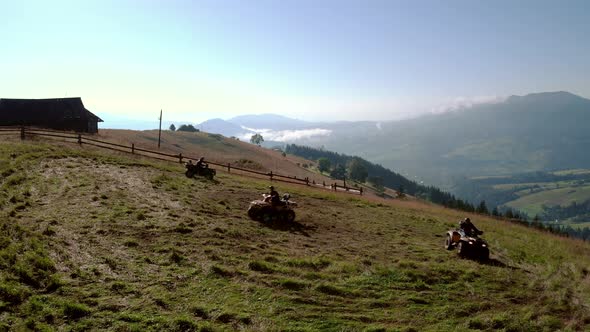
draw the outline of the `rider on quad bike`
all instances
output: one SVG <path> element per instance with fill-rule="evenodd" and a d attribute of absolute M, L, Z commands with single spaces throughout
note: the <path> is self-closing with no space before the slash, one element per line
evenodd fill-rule
<path fill-rule="evenodd" d="M 295 218 L 295 213 L 292 209 L 297 206 L 297 202 L 290 201 L 290 194 L 284 194 L 282 198 L 280 196 L 273 186 L 269 186 L 270 191 L 269 194 L 263 194 L 263 200 L 256 200 L 251 202 L 248 211 L 248 215 L 251 219 L 265 222 L 278 221 L 293 222 Z"/>
<path fill-rule="evenodd" d="M 197 162 L 195 166 L 199 169 L 208 168 L 208 164 L 204 162 L 204 157 L 200 157 Z"/>
<path fill-rule="evenodd" d="M 269 202 L 274 206 L 279 205 L 283 202 L 281 202 L 281 198 L 279 194 L 275 189 L 274 186 L 269 186 L 269 193 L 267 197 L 266 195 L 265 201 Z"/>
<path fill-rule="evenodd" d="M 208 167 L 208 164 L 204 162 L 204 157 L 200 157 L 195 165 L 190 159 L 186 166 L 186 170 L 185 175 L 190 178 L 194 177 L 194 175 L 198 175 L 203 176 L 211 180 L 216 175 L 216 171 L 213 169 Z"/>
<path fill-rule="evenodd" d="M 471 222 L 470 218 L 466 218 L 459 222 L 459 228 L 465 232 L 465 234 L 471 236 L 471 235 L 475 235 L 475 236 L 483 234 L 483 231 L 481 231 Z"/>
<path fill-rule="evenodd" d="M 478 229 L 471 221 L 468 217 L 459 222 L 459 228 L 454 230 L 449 230 L 446 235 L 445 246 L 446 250 L 451 250 L 457 247 L 457 253 L 462 257 L 466 257 L 478 259 L 484 261 L 489 259 L 489 250 L 488 243 L 483 239 L 478 236 L 484 233 Z"/>

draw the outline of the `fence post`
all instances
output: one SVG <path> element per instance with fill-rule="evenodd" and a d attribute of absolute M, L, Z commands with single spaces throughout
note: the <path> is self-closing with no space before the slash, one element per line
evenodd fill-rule
<path fill-rule="evenodd" d="M 81 134 L 78 134 L 78 144 L 81 145 L 82 145 L 82 139 Z"/>
<path fill-rule="evenodd" d="M 183 153 L 179 153 L 179 163 L 182 163 L 182 158 L 183 160 L 182 154 Z"/>
<path fill-rule="evenodd" d="M 134 154 L 134 149 L 135 151 L 134 144 L 135 143 L 132 143 L 131 149 L 131 153 Z"/>
<path fill-rule="evenodd" d="M 228 163 L 227 166 L 228 173 L 232 172 L 230 171 L 231 167 L 230 169 L 230 163 Z"/>
<path fill-rule="evenodd" d="M 362 197 L 363 193 L 363 187 L 361 187 L 360 190 L 360 194 Z"/>
<path fill-rule="evenodd" d="M 309 185 L 309 181 L 308 177 L 305 178 L 306 184 L 308 187 Z"/>
<path fill-rule="evenodd" d="M 270 172 L 270 180 L 272 183 L 273 179 L 273 174 L 271 170 Z"/>
<path fill-rule="evenodd" d="M 21 135 L 20 133 L 21 137 L 21 140 L 24 140 L 25 138 L 25 128 L 23 125 L 21 128 Z"/>

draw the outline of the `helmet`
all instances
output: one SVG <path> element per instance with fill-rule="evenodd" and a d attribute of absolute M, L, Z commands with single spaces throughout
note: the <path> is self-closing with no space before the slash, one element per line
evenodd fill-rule
<path fill-rule="evenodd" d="M 274 190 L 274 186 L 269 186 L 270 191 L 271 190 Z"/>
<path fill-rule="evenodd" d="M 199 161 L 203 161 L 204 159 L 204 157 L 200 157 L 199 160 Z"/>
<path fill-rule="evenodd" d="M 470 222 L 470 217 L 469 219 L 468 217 L 463 220 L 466 222 Z"/>

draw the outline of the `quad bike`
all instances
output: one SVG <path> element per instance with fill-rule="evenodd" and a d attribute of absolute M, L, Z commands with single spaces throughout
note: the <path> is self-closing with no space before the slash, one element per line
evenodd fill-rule
<path fill-rule="evenodd" d="M 186 170 L 185 174 L 188 178 L 192 178 L 196 175 L 202 176 L 207 178 L 211 181 L 216 174 L 216 170 L 206 167 L 200 167 L 195 164 L 189 163 L 188 162 L 185 166 L 187 170 Z"/>
<path fill-rule="evenodd" d="M 263 194 L 264 199 L 260 200 L 251 201 L 248 211 L 248 215 L 251 219 L 265 222 L 278 221 L 293 222 L 295 219 L 295 213 L 292 208 L 297 206 L 296 202 L 289 201 L 291 195 L 287 194 L 284 194 L 280 202 L 275 204 L 271 203 L 271 197 L 267 194 Z"/>
<path fill-rule="evenodd" d="M 489 260 L 489 248 L 486 241 L 478 236 L 484 233 L 482 231 L 476 232 L 472 232 L 468 235 L 463 229 L 456 229 L 447 231 L 445 243 L 445 248 L 448 250 L 452 250 L 456 247 L 459 256 L 465 258 L 472 258 L 482 260 Z"/>

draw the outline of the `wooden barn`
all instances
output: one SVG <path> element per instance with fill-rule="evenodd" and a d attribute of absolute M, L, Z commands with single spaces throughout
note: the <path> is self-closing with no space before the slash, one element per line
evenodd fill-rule
<path fill-rule="evenodd" d="M 94 133 L 98 133 L 98 122 L 104 121 L 86 109 L 83 104 L 81 98 L 77 97 L 75 98 L 39 99 L 0 99 L 0 126 L 31 126 L 55 129 L 58 130 L 70 130 L 78 132 Z"/>

